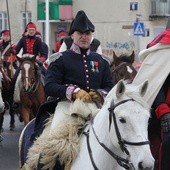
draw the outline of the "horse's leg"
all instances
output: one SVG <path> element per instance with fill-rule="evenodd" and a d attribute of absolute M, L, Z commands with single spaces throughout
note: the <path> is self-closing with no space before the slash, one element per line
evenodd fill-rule
<path fill-rule="evenodd" d="M 12 107 L 12 103 L 10 103 L 10 107 L 9 111 L 10 117 L 11 118 L 10 121 L 10 129 L 11 131 L 14 130 L 15 126 L 15 113 Z"/>
<path fill-rule="evenodd" d="M 0 114 L 0 143 L 3 139 L 3 138 L 1 134 L 3 130 L 3 126 L 4 116 L 5 111 L 1 113 Z"/>
<path fill-rule="evenodd" d="M 10 130 L 14 130 L 15 124 L 15 113 L 13 107 L 13 91 L 11 87 L 10 91 L 11 89 L 9 99 L 8 104 L 9 102 L 9 107 L 10 121 Z"/>
<path fill-rule="evenodd" d="M 31 109 L 27 108 L 29 107 L 25 108 L 22 104 L 21 107 L 21 115 L 23 119 L 25 125 L 27 125 L 29 123 L 30 119 L 30 115 Z"/>

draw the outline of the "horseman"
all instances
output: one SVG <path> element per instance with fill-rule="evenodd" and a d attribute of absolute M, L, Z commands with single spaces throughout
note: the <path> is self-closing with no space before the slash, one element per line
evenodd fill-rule
<path fill-rule="evenodd" d="M 64 101 L 69 105 L 77 99 L 83 100 L 85 102 L 97 102 L 100 106 L 103 102 L 104 98 L 111 89 L 113 87 L 113 83 L 108 62 L 100 55 L 90 50 L 90 45 L 93 33 L 95 31 L 95 27 L 92 23 L 87 16 L 84 11 L 79 11 L 74 20 L 74 22 L 71 28 L 72 34 L 73 43 L 70 49 L 60 53 L 56 53 L 52 55 L 49 67 L 48 68 L 45 79 L 45 89 L 46 95 L 53 99 L 51 102 L 46 103 L 44 109 L 40 109 L 35 121 L 35 126 L 34 133 L 32 136 L 32 141 L 34 141 L 36 137 L 40 135 L 43 129 L 44 124 L 45 120 L 49 117 L 50 110 L 52 110 L 51 105 L 52 102 L 54 110 L 52 112 L 61 112 L 60 107 Z M 55 129 L 57 124 L 56 122 L 52 121 L 51 129 Z M 60 121 L 57 114 L 54 114 L 53 120 L 57 118 L 59 122 Z M 55 99 L 59 103 L 54 104 Z"/>
<path fill-rule="evenodd" d="M 139 56 L 143 57 L 145 59 L 144 60 L 140 69 L 136 77 L 135 78 L 133 83 L 137 84 L 145 79 L 149 79 L 149 88 L 148 93 L 146 97 L 146 100 L 150 105 L 153 109 L 153 115 L 152 119 L 155 118 L 158 123 L 157 126 L 151 127 L 154 128 L 150 130 L 154 133 L 158 130 L 159 130 L 161 134 L 160 135 L 161 141 L 158 164 L 159 168 L 157 167 L 160 170 L 169 170 L 170 168 L 170 155 L 169 157 L 170 149 L 170 59 L 169 55 L 170 51 L 170 20 L 168 20 L 168 23 L 166 29 L 161 33 L 150 43 L 147 46 L 148 49 L 145 50 L 140 52 Z M 157 141 L 159 139 L 157 138 L 156 138 Z"/>
<path fill-rule="evenodd" d="M 36 59 L 37 62 L 41 67 L 43 63 L 47 58 L 48 54 L 47 53 L 44 49 L 43 47 L 44 47 L 42 42 L 41 38 L 40 38 L 36 36 L 37 28 L 35 24 L 31 22 L 27 24 L 26 28 L 22 37 L 19 41 L 17 45 L 16 46 L 15 52 L 17 56 L 19 54 L 21 49 L 22 49 L 22 57 L 27 56 L 37 56 Z M 14 87 L 17 88 L 14 91 L 14 108 L 17 108 L 18 106 L 17 102 L 19 102 L 18 99 L 15 99 L 16 93 L 20 93 L 18 92 L 19 88 L 17 84 L 16 83 L 16 87 L 15 87 L 15 83 L 19 74 L 19 70 L 18 68 L 14 77 Z M 43 82 L 43 79 L 42 80 Z"/>
<path fill-rule="evenodd" d="M 15 43 L 11 41 L 10 31 L 8 30 L 3 30 L 1 33 L 1 37 L 2 41 L 0 41 L 0 49 L 1 57 L 1 61 L 3 64 L 3 66 L 9 77 L 9 78 L 13 78 L 12 77 L 14 73 L 11 73 L 11 72 L 14 66 L 15 70 L 17 68 L 16 57 L 14 55 L 15 47 L 16 47 Z M 11 68 L 8 67 L 12 66 L 11 67 Z"/>

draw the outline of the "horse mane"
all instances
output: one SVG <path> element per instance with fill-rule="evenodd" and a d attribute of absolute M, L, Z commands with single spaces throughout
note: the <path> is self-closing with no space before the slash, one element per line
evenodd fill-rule
<path fill-rule="evenodd" d="M 118 58 L 119 58 L 119 61 L 126 62 L 132 64 L 133 62 L 130 57 L 125 54 L 121 54 Z"/>

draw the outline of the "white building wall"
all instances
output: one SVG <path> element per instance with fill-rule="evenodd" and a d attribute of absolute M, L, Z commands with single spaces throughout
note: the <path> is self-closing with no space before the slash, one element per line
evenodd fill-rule
<path fill-rule="evenodd" d="M 94 36 L 100 40 L 103 50 L 106 55 L 112 55 L 112 50 L 114 50 L 118 53 L 123 52 L 130 52 L 135 49 L 136 56 L 140 50 L 144 49 L 149 42 L 162 30 L 165 28 L 167 22 L 165 18 L 152 21 L 149 21 L 149 16 L 151 12 L 151 0 L 135 0 L 138 4 L 138 11 L 130 11 L 130 4 L 131 0 L 73 0 L 73 16 L 80 10 L 84 10 L 87 14 L 90 19 L 95 25 L 96 29 Z M 11 28 L 12 38 L 14 42 L 18 42 L 19 39 L 24 30 L 22 30 L 21 23 L 21 12 L 25 10 L 25 0 L 8 0 L 9 6 L 10 22 Z M 138 15 L 142 15 L 139 18 L 140 22 L 144 22 L 146 28 L 150 30 L 150 37 L 134 36 L 133 33 L 133 25 Z M 37 20 L 37 0 L 27 0 L 27 11 L 31 11 L 32 15 L 32 22 L 36 23 L 39 30 L 44 34 L 44 24 Z M 50 23 L 50 53 L 54 47 L 55 41 L 56 39 L 55 34 L 57 30 L 57 25 L 66 25 L 68 30 L 70 25 L 70 21 L 61 22 L 59 21 L 54 21 Z M 0 0 L 0 11 L 6 11 L 6 0 Z M 130 26 L 130 30 L 126 28 Z"/>

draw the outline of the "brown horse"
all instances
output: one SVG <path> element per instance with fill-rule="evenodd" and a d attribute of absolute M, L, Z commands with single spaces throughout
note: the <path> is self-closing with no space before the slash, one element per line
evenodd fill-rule
<path fill-rule="evenodd" d="M 133 51 L 131 55 L 127 56 L 129 55 L 123 55 L 117 56 L 113 50 L 113 62 L 111 64 L 110 68 L 113 80 L 113 81 L 115 84 L 120 80 L 122 79 L 132 81 L 136 75 L 137 73 L 136 69 L 134 68 L 132 64 L 133 64 L 135 58 L 134 51 Z"/>
<path fill-rule="evenodd" d="M 41 81 L 41 76 L 38 65 L 35 63 L 36 56 L 32 57 L 27 57 L 21 58 L 17 57 L 17 59 L 20 63 L 21 85 L 20 95 L 21 107 L 21 116 L 23 119 L 25 125 L 35 117 L 41 104 L 43 104 L 46 100 L 45 92 L 44 91 L 44 87 Z"/>
<path fill-rule="evenodd" d="M 1 93 L 0 91 L 2 98 L 2 99 L 5 105 L 5 107 L 3 111 L 0 108 L 0 131 L 2 131 L 3 122 L 4 118 L 4 114 L 5 114 L 7 109 L 9 109 L 10 119 L 10 130 L 13 130 L 15 126 L 15 113 L 12 107 L 13 99 L 13 87 L 12 80 L 8 75 L 7 69 L 2 65 L 4 64 L 1 64 L 0 67 L 0 83 Z"/>

